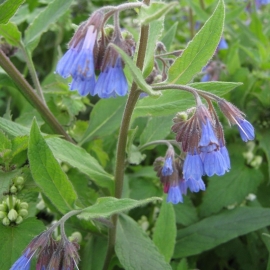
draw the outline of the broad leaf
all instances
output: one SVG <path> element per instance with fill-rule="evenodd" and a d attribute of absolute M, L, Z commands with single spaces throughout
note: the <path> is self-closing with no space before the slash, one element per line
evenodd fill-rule
<path fill-rule="evenodd" d="M 174 251 L 174 247 L 176 239 L 176 229 L 175 214 L 173 206 L 171 203 L 168 203 L 164 200 L 160 209 L 160 212 L 157 220 L 156 223 L 153 236 L 153 240 L 155 244 L 160 252 L 165 258 L 166 262 L 170 262 L 172 256 Z"/>
<path fill-rule="evenodd" d="M 183 52 L 175 61 L 169 70 L 168 75 L 167 83 L 180 84 L 185 84 L 189 82 L 194 76 L 196 74 L 202 70 L 202 69 L 208 62 L 214 54 L 216 49 L 218 45 L 223 31 L 223 27 L 225 15 L 225 9 L 223 0 L 220 0 L 213 14 L 212 15 L 196 35 Z"/>
<path fill-rule="evenodd" d="M 24 44 L 25 44 L 28 49 L 33 50 L 37 45 L 42 34 L 48 30 L 49 26 L 57 21 L 69 8 L 73 1 L 71 0 L 55 0 L 48 4 L 48 5 L 45 10 L 40 13 L 36 18 L 29 26 L 25 32 Z"/>
<path fill-rule="evenodd" d="M 0 5 L 0 24 L 4 24 L 8 23 L 9 19 L 15 14 L 17 10 L 20 6 L 25 0 L 6 0 L 5 2 Z"/>
<path fill-rule="evenodd" d="M 39 235 L 39 234 L 46 229 L 43 223 L 35 218 L 28 218 L 22 222 L 19 226 L 4 226 L 0 223 L 0 243 L 1 241 L 0 250 L 0 269 L 9 269 L 16 260 L 20 257 L 27 246 L 35 236 Z"/>
<path fill-rule="evenodd" d="M 163 95 L 157 99 L 153 99 L 146 97 L 138 101 L 137 105 L 136 105 L 134 113 L 134 117 L 147 116 L 160 116 L 171 115 L 176 113 L 187 109 L 195 105 L 195 101 L 192 94 L 178 90 L 162 90 Z M 241 84 L 242 83 L 218 82 L 207 82 L 205 83 L 194 83 L 187 85 L 197 89 L 206 91 L 210 92 L 219 96 L 223 95 Z"/>
<path fill-rule="evenodd" d="M 208 183 L 207 189 L 203 198 L 203 202 L 200 208 L 200 214 L 203 216 L 207 216 L 211 214 L 216 213 L 224 207 L 234 204 L 240 204 L 245 198 L 249 193 L 255 193 L 258 186 L 263 179 L 262 173 L 258 170 L 248 168 L 244 163 L 244 161 L 241 157 L 237 156 L 231 160 L 232 168 L 230 172 L 220 177 L 216 176 L 209 178 Z"/>
<path fill-rule="evenodd" d="M 78 198 L 71 183 L 64 172 L 62 170 L 60 165 L 54 157 L 52 152 L 48 146 L 45 140 L 41 134 L 35 120 L 34 119 L 30 133 L 29 142 L 28 156 L 32 175 L 34 180 L 44 193 L 50 200 L 53 204 L 61 213 L 65 213 L 73 209 L 75 201 Z"/>
<path fill-rule="evenodd" d="M 83 209 L 82 213 L 78 214 L 78 218 L 89 220 L 87 219 L 101 218 L 99 217 L 105 218 L 117 213 L 130 210 L 136 207 L 138 207 L 154 201 L 161 200 L 161 198 L 155 197 L 139 201 L 127 198 L 121 199 L 117 199 L 113 197 L 102 197 L 104 198 L 99 198 L 95 204 L 87 208 Z"/>
<path fill-rule="evenodd" d="M 93 111 L 91 112 L 91 116 L 89 126 L 85 133 L 84 137 L 80 143 L 81 144 L 88 141 L 97 136 L 105 136 L 109 135 L 119 128 L 121 122 L 122 116 L 124 109 L 126 98 L 117 98 L 113 99 L 100 99 L 94 107 Z"/>
<path fill-rule="evenodd" d="M 17 27 L 14 23 L 10 22 L 9 23 L 0 25 L 0 35 L 1 35 L 5 38 L 8 43 L 14 46 L 20 46 L 21 36 L 21 34 Z"/>
<path fill-rule="evenodd" d="M 203 219 L 203 220 L 184 229 L 179 230 L 177 236 L 177 240 L 174 254 L 174 258 L 180 258 L 200 254 L 204 251 L 208 250 L 239 236 L 246 234 L 270 225 L 270 209 L 258 207 L 240 207 L 233 210 L 227 210 L 218 215 Z"/>
<path fill-rule="evenodd" d="M 162 255 L 158 251 L 154 244 L 142 229 L 138 227 L 138 224 L 134 220 L 127 216 L 120 216 L 117 225 L 117 231 L 115 251 L 118 258 L 123 266 L 127 270 L 137 269 L 158 270 L 171 270 L 171 266 L 167 263 Z"/>

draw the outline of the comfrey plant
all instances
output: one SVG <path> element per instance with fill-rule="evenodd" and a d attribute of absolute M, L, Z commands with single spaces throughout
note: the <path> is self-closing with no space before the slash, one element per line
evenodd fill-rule
<path fill-rule="evenodd" d="M 10 246 L 18 246 L 8 261 L 0 262 L 0 269 L 28 270 L 34 267 L 39 270 L 105 269 L 140 269 L 159 270 L 180 269 L 174 260 L 201 253 L 193 248 L 189 250 L 185 239 L 192 229 L 184 227 L 198 221 L 197 210 L 192 211 L 195 217 L 188 221 L 174 215 L 187 205 L 208 192 L 209 182 L 217 176 L 221 179 L 237 167 L 227 148 L 223 128 L 223 120 L 227 119 L 230 125 L 236 126 L 239 132 L 238 139 L 247 142 L 255 138 L 254 128 L 238 108 L 222 96 L 242 83 L 219 82 L 220 72 L 225 66 L 217 56 L 219 50 L 230 48 L 223 37 L 225 16 L 224 0 L 220 0 L 206 8 L 204 1 L 200 1 L 204 18 L 209 11 L 209 17 L 198 30 L 194 28 L 193 10 L 189 7 L 180 11 L 178 2 L 163 3 L 144 0 L 96 9 L 89 18 L 78 26 L 64 54 L 58 53 L 58 61 L 52 72 L 40 83 L 31 55 L 43 32 L 47 31 L 49 25 L 43 25 L 47 16 L 52 15 L 49 19 L 58 18 L 68 10 L 72 1 L 55 0 L 36 18 L 23 36 L 12 22 L 0 23 L 0 34 L 21 52 L 20 59 L 24 57 L 33 82 L 34 89 L 20 73 L 4 52 L 0 48 L 0 63 L 4 70 L 12 79 L 12 92 L 15 83 L 35 110 L 30 113 L 32 124 L 30 129 L 28 119 L 19 116 L 17 124 L 11 120 L 10 105 L 4 118 L 0 118 L 0 168 L 4 178 L 0 196 L 1 239 L 15 239 Z M 178 37 L 178 43 L 170 50 L 177 27 L 177 23 L 163 34 L 165 15 L 172 11 L 190 13 L 179 18 L 189 18 L 190 36 L 188 44 L 180 44 L 186 37 Z M 200 230 L 209 233 L 208 224 L 223 224 L 230 216 L 234 225 L 237 215 L 226 212 L 221 222 L 203 221 Z M 79 232 L 83 239 L 69 239 L 64 228 L 69 232 Z M 247 164 L 257 169 L 260 164 L 251 158 Z M 147 225 L 140 228 L 134 219 L 144 220 Z M 217 233 L 214 238 L 220 244 L 226 241 Z M 36 210 L 40 219 L 44 218 L 47 229 L 41 221 L 36 219 Z M 128 21 L 126 16 L 136 16 L 136 20 Z M 206 76 L 198 82 L 202 69 Z M 55 19 L 56 30 L 62 22 Z M 90 112 L 89 124 L 84 120 Z M 135 211 L 131 209 L 140 206 L 145 207 Z M 162 188 L 165 194 L 161 207 L 162 195 Z M 148 178 L 152 180 L 150 184 L 143 180 Z M 144 209 L 149 213 L 147 218 L 144 213 Z M 58 226 L 61 233 L 57 237 Z M 211 244 L 202 251 L 210 249 Z M 225 203 L 220 208 L 230 205 Z M 254 155 L 249 151 L 246 155 Z"/>

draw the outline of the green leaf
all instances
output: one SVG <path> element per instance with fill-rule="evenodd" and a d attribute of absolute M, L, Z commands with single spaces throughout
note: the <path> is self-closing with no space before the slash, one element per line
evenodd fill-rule
<path fill-rule="evenodd" d="M 7 134 L 17 137 L 15 136 L 20 136 L 29 135 L 30 131 L 30 129 L 28 128 L 13 122 L 13 121 L 8 120 L 4 118 L 0 117 L 0 125 L 1 129 L 5 131 Z"/>
<path fill-rule="evenodd" d="M 100 165 L 95 158 L 94 158 L 82 148 L 64 140 L 59 138 L 48 138 L 46 141 L 51 150 L 56 158 L 68 163 L 71 166 L 79 170 L 90 177 L 96 184 L 102 187 L 108 188 L 112 192 L 114 185 L 113 176 L 107 173 Z"/>
<path fill-rule="evenodd" d="M 43 10 L 29 26 L 26 30 L 25 33 L 24 43 L 28 49 L 33 50 L 37 45 L 42 34 L 48 30 L 49 26 L 57 21 L 69 8 L 73 1 L 71 0 L 54 0 Z"/>
<path fill-rule="evenodd" d="M 171 259 L 174 251 L 174 247 L 176 239 L 176 229 L 175 214 L 173 206 L 171 203 L 167 203 L 164 199 L 163 202 L 161 206 L 159 215 L 157 220 L 156 223 L 153 236 L 153 241 L 162 255 L 164 256 L 166 261 L 170 262 Z"/>
<path fill-rule="evenodd" d="M 45 140 L 42 136 L 37 125 L 34 119 L 30 133 L 29 142 L 28 156 L 32 175 L 37 185 L 41 188 L 44 193 L 50 200 L 53 204 L 61 213 L 65 213 L 73 209 L 75 201 L 78 198 L 71 183 L 68 179 L 66 175 L 62 170 L 61 167 L 53 155 Z"/>
<path fill-rule="evenodd" d="M 178 25 L 178 22 L 176 22 L 166 31 L 165 32 L 165 33 L 162 38 L 162 42 L 165 46 L 168 51 L 169 51 L 174 38 L 175 38 L 176 33 Z"/>
<path fill-rule="evenodd" d="M 102 99 L 98 101 L 91 113 L 91 117 L 88 129 L 85 133 L 84 137 L 80 143 L 81 144 L 90 140 L 95 137 L 100 137 L 112 134 L 115 130 L 119 128 L 121 121 L 126 99 L 126 97 L 124 98 L 119 97 L 114 99 Z"/>
<path fill-rule="evenodd" d="M 97 200 L 96 204 L 93 205 L 84 209 L 83 210 L 78 216 L 78 218 L 83 219 L 90 220 L 88 219 L 101 218 L 99 217 L 105 218 L 117 213 L 130 210 L 136 207 L 138 207 L 154 201 L 161 200 L 161 198 L 155 197 L 139 201 L 127 198 L 121 199 L 117 199 L 113 197 L 102 197 Z"/>
<path fill-rule="evenodd" d="M 179 3 L 177 2 L 172 2 L 167 4 L 160 2 L 153 2 L 148 6 L 144 5 L 141 7 L 139 16 L 142 24 L 148 24 L 153 21 L 156 21 L 167 13 L 173 8 L 177 5 L 179 5 Z"/>
<path fill-rule="evenodd" d="M 177 90 L 162 90 L 163 95 L 157 99 L 151 99 L 150 97 L 146 97 L 138 101 L 134 111 L 134 117 L 147 116 L 162 116 L 171 115 L 176 113 L 187 109 L 195 105 L 195 101 L 192 94 Z M 204 83 L 192 83 L 187 85 L 197 89 L 207 91 L 220 96 L 225 94 L 234 88 L 242 84 L 243 83 L 219 82 L 206 82 Z"/>
<path fill-rule="evenodd" d="M 5 172 L 0 171 L 0 203 L 1 203 L 4 197 L 4 194 L 9 192 L 9 188 L 10 188 L 13 182 L 12 180 L 16 177 L 20 175 L 21 174 L 21 170 L 13 170 L 15 171 Z"/>
<path fill-rule="evenodd" d="M 163 31 L 164 23 L 164 17 L 160 18 L 160 19 L 150 23 L 149 28 L 149 33 L 147 45 L 143 70 L 143 75 L 145 79 L 152 71 L 154 66 L 154 57 L 156 46 L 156 44 L 160 37 Z"/>
<path fill-rule="evenodd" d="M 117 230 L 115 251 L 117 256 L 122 264 L 124 269 L 128 270 L 132 270 L 134 269 L 138 270 L 142 269 L 153 270 L 171 270 L 170 265 L 165 261 L 163 256 L 159 253 L 156 247 L 146 234 L 142 230 L 134 220 L 127 216 L 120 216 L 117 225 Z"/>
<path fill-rule="evenodd" d="M 12 145 L 10 140 L 9 139 L 2 131 L 1 129 L 0 131 L 0 154 L 1 156 L 1 152 L 2 152 L 7 149 L 11 149 Z"/>
<path fill-rule="evenodd" d="M 43 223 L 35 218 L 29 218 L 24 220 L 20 225 L 11 227 L 0 224 L 0 243 L 1 241 L 0 250 L 0 269 L 9 269 L 16 260 L 21 256 L 23 251 L 33 238 L 46 229 Z"/>
<path fill-rule="evenodd" d="M 173 123 L 172 120 L 172 116 L 162 116 L 160 117 L 156 117 L 150 118 L 145 129 L 143 131 L 140 137 L 140 145 L 143 145 L 152 141 L 159 140 L 166 138 L 169 134 L 170 133 L 170 129 Z"/>
<path fill-rule="evenodd" d="M 240 204 L 245 198 L 249 193 L 255 193 L 258 186 L 263 179 L 263 174 L 258 170 L 248 168 L 244 163 L 244 161 L 241 156 L 237 156 L 231 159 L 232 168 L 230 172 L 220 177 L 216 176 L 209 178 L 208 183 L 207 189 L 203 198 L 203 202 L 200 208 L 200 214 L 203 216 L 207 216 L 211 214 L 216 213 L 224 207 L 234 204 Z"/>
<path fill-rule="evenodd" d="M 168 73 L 167 83 L 180 84 L 186 84 L 193 78 L 196 73 L 200 72 L 214 54 L 216 49 L 218 45 L 223 31 L 223 27 L 225 15 L 225 9 L 224 5 L 223 0 L 220 0 L 213 14 L 212 15 L 196 35 L 183 52 L 175 61 L 171 66 Z"/>
<path fill-rule="evenodd" d="M 110 45 L 121 55 L 121 56 L 123 60 L 128 67 L 129 68 L 134 80 L 139 88 L 140 89 L 145 92 L 152 96 L 156 96 L 157 97 L 161 95 L 162 94 L 158 91 L 153 91 L 151 87 L 146 83 L 144 79 L 141 71 L 135 64 L 127 54 L 121 49 L 115 45 L 113 44 Z"/>
<path fill-rule="evenodd" d="M 20 6 L 26 0 L 6 0 L 5 2 L 0 5 L 0 24 L 4 24 L 8 23 L 9 19 L 15 14 L 17 10 Z"/>
<path fill-rule="evenodd" d="M 0 35 L 1 35 L 5 38 L 8 43 L 14 46 L 20 46 L 21 36 L 21 34 L 17 27 L 14 23 L 10 22 L 9 23 L 0 25 Z"/>
<path fill-rule="evenodd" d="M 180 258 L 200 254 L 204 251 L 211 249 L 219 245 L 237 237 L 257 230 L 270 225 L 270 209 L 258 207 L 239 207 L 233 210 L 227 210 L 220 214 L 206 218 L 197 223 L 178 231 L 177 240 L 175 248 L 174 258 Z"/>

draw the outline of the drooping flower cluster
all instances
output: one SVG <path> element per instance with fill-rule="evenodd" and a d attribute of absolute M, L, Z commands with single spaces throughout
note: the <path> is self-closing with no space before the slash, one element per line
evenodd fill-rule
<path fill-rule="evenodd" d="M 164 187 L 164 192 L 168 194 L 167 201 L 175 204 L 183 201 L 182 194 L 186 195 L 188 187 L 192 193 L 201 190 L 205 190 L 205 185 L 202 179 L 203 175 L 211 176 L 216 175 L 221 176 L 230 170 L 230 158 L 225 143 L 222 126 L 210 101 L 208 108 L 200 102 L 194 110 L 188 110 L 194 114 L 188 119 L 188 114 L 178 114 L 174 119 L 174 124 L 171 130 L 176 133 L 176 141 L 180 143 L 182 149 L 186 156 L 184 162 L 179 158 L 175 158 L 175 154 L 172 145 L 168 149 L 165 158 L 160 157 L 155 160 L 154 167 Z M 228 119 L 231 124 L 237 124 L 242 141 L 254 140 L 254 127 L 244 118 L 244 114 L 232 104 L 223 99 L 219 99 L 218 104 L 223 113 Z"/>
<path fill-rule="evenodd" d="M 73 270 L 78 263 L 79 259 L 78 251 L 79 247 L 78 243 L 71 242 L 64 236 L 60 241 L 56 241 L 52 238 L 52 234 L 53 230 L 49 229 L 49 230 L 42 233 L 33 239 L 27 247 L 20 258 L 14 263 L 10 270 L 29 270 L 31 261 L 34 255 L 37 257 L 37 262 L 36 269 L 39 270 L 49 269 L 60 270 Z"/>
<path fill-rule="evenodd" d="M 69 44 L 69 49 L 59 61 L 56 68 L 56 72 L 64 78 L 71 76 L 72 77 L 72 81 L 70 85 L 70 90 L 77 90 L 82 96 L 89 94 L 93 96 L 97 95 L 102 98 L 107 98 L 118 95 L 123 96 L 127 94 L 128 86 L 126 78 L 123 71 L 123 62 L 120 56 L 113 48 L 109 46 L 109 43 L 113 43 L 125 51 L 128 55 L 132 55 L 134 45 L 133 40 L 130 35 L 126 35 L 124 40 L 117 24 L 116 25 L 113 34 L 111 30 L 106 32 L 103 27 L 104 21 L 104 13 L 100 11 L 96 11 L 89 19 L 81 25 L 75 33 Z M 96 70 L 100 70 L 101 72 L 96 83 Z M 98 36 L 101 31 L 101 37 Z"/>

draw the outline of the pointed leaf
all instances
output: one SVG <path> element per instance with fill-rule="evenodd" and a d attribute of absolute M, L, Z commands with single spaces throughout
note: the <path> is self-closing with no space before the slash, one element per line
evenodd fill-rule
<path fill-rule="evenodd" d="M 14 23 L 10 22 L 9 23 L 0 25 L 0 35 L 1 35 L 5 38 L 8 43 L 14 46 L 20 46 L 21 36 L 21 34 L 17 27 Z"/>
<path fill-rule="evenodd" d="M 139 270 L 143 269 L 152 270 L 171 270 L 171 266 L 165 261 L 163 256 L 159 252 L 154 244 L 146 234 L 138 225 L 134 220 L 127 216 L 121 215 L 117 224 L 117 230 L 115 251 L 118 258 L 121 263 L 126 270 L 130 270 L 134 269 Z"/>
<path fill-rule="evenodd" d="M 227 210 L 218 215 L 203 219 L 203 220 L 184 229 L 178 230 L 177 240 L 175 248 L 174 258 L 185 257 L 200 254 L 204 251 L 208 250 L 228 241 L 237 237 L 257 230 L 270 225 L 270 209 L 258 207 L 239 207 L 233 210 Z"/>
<path fill-rule="evenodd" d="M 87 208 L 83 209 L 82 213 L 78 214 L 78 218 L 83 219 L 89 220 L 90 219 L 103 217 L 104 218 L 108 217 L 116 213 L 121 213 L 119 212 L 127 211 L 132 209 L 154 201 L 161 200 L 161 198 L 155 197 L 139 201 L 127 198 L 121 199 L 117 199 L 113 197 L 102 197 L 104 198 L 99 198 L 95 204 Z"/>
<path fill-rule="evenodd" d="M 29 158 L 30 167 L 33 178 L 37 184 L 54 205 L 61 213 L 65 213 L 73 209 L 75 201 L 78 198 L 71 183 L 64 172 L 62 170 L 60 165 L 54 157 L 52 152 L 46 143 L 40 132 L 35 120 L 34 120 L 31 128 L 29 140 L 28 158 Z"/>
<path fill-rule="evenodd" d="M 20 6 L 26 0 L 6 0 L 5 2 L 0 5 L 0 24 L 6 24 L 9 20 L 16 12 L 17 10 Z"/>
<path fill-rule="evenodd" d="M 225 9 L 223 0 L 220 0 L 213 14 L 212 15 L 188 45 L 181 55 L 175 61 L 169 69 L 167 83 L 178 84 L 185 84 L 189 82 L 193 77 L 197 73 L 201 71 L 202 69 L 208 62 L 214 54 L 217 47 L 219 43 L 223 30 L 224 21 L 225 15 Z"/>

